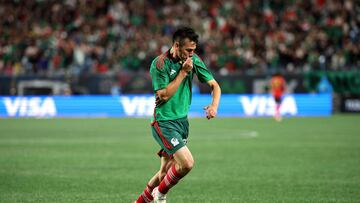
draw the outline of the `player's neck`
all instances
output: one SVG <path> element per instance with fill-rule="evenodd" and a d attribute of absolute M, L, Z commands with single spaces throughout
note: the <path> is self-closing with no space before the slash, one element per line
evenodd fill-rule
<path fill-rule="evenodd" d="M 170 52 L 170 53 L 172 57 L 172 58 L 177 59 L 176 52 L 174 49 L 174 47 L 171 47 Z"/>
<path fill-rule="evenodd" d="M 174 47 L 171 47 L 170 52 L 171 58 L 172 58 L 174 62 L 179 62 L 180 60 L 180 59 L 177 55 L 176 51 Z"/>

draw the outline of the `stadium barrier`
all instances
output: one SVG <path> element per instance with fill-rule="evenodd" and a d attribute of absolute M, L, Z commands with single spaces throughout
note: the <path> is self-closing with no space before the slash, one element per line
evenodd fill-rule
<path fill-rule="evenodd" d="M 318 90 L 318 86 L 323 76 L 327 77 L 332 87 L 334 92 L 340 94 L 360 94 L 360 71 L 313 71 L 306 73 L 304 76 L 304 85 L 306 88 L 307 92 L 317 92 Z"/>
<path fill-rule="evenodd" d="M 116 96 L 102 95 L 100 96 L 50 96 L 0 97 L 0 117 L 6 118 L 19 117 L 38 117 L 42 118 L 59 117 L 152 117 L 154 106 L 154 97 L 151 95 L 124 95 Z M 273 116 L 275 102 L 271 96 L 267 94 L 256 94 L 252 95 L 246 94 L 226 94 L 222 96 L 218 112 L 218 117 L 269 116 Z M 284 96 L 281 112 L 284 116 L 329 116 L 332 112 L 332 99 L 330 94 L 290 94 Z M 190 117 L 204 117 L 203 107 L 207 105 L 211 100 L 211 96 L 200 94 L 194 94 L 191 107 L 189 113 Z"/>
<path fill-rule="evenodd" d="M 123 94 L 151 94 L 153 91 L 150 77 L 148 71 L 142 72 L 127 72 L 116 74 L 82 74 L 69 77 L 67 76 L 39 77 L 35 75 L 31 76 L 12 76 L 0 75 L 0 95 L 16 95 L 20 96 L 27 95 L 50 95 L 64 94 L 61 92 L 68 92 L 67 88 L 71 87 L 72 94 L 78 95 L 89 94 L 94 95 L 113 94 L 114 91 Z M 341 94 L 360 94 L 360 71 L 311 71 L 306 73 L 284 74 L 287 84 L 287 92 L 296 94 L 301 93 L 317 93 L 321 92 L 319 86 L 324 76 L 328 79 L 334 93 Z M 232 94 L 259 94 L 268 93 L 270 75 L 264 74 L 255 75 L 241 74 L 230 74 L 225 76 L 218 74 L 213 74 L 220 85 L 223 93 Z M 195 76 L 193 85 L 198 87 L 199 93 L 208 93 L 209 89 L 208 85 L 199 83 Z M 48 83 L 52 80 L 55 84 L 47 84 L 44 88 L 44 83 Z"/>
<path fill-rule="evenodd" d="M 341 106 L 340 108 L 341 112 L 350 113 L 360 113 L 360 95 L 346 95 L 341 97 Z"/>

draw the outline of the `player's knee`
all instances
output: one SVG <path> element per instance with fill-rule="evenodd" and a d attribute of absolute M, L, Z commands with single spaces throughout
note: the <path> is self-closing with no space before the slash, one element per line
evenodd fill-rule
<path fill-rule="evenodd" d="M 188 172 L 191 171 L 194 165 L 194 160 L 192 159 L 185 161 L 182 165 L 181 167 L 184 172 Z"/>

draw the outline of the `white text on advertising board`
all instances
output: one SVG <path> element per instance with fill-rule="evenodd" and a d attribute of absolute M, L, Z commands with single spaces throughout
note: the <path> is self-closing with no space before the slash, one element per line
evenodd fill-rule
<path fill-rule="evenodd" d="M 54 100 L 52 98 L 48 97 L 44 98 L 38 97 L 18 97 L 14 98 L 4 98 L 4 102 L 8 117 L 17 117 L 15 116 L 22 117 L 51 117 L 56 116 L 56 112 L 57 112 Z"/>
<path fill-rule="evenodd" d="M 136 96 L 131 98 L 131 97 L 122 96 L 120 99 L 120 102 L 123 108 L 126 115 L 127 116 L 151 116 L 153 113 L 155 105 L 155 101 L 153 95 L 152 97 L 142 96 Z"/>
<path fill-rule="evenodd" d="M 275 104 L 273 97 L 269 96 L 255 96 L 251 97 L 247 96 L 240 96 L 239 100 L 244 110 L 245 115 L 250 116 L 271 116 L 274 114 Z M 293 116 L 297 114 L 297 107 L 296 102 L 293 96 L 284 96 L 280 110 L 280 111 L 282 115 L 291 115 Z"/>

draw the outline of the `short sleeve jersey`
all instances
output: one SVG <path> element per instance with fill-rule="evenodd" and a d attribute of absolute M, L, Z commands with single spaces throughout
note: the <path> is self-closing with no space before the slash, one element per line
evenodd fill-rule
<path fill-rule="evenodd" d="M 283 77 L 279 76 L 274 76 L 271 80 L 271 82 L 272 94 L 277 97 L 283 96 L 282 95 L 285 89 L 285 81 Z"/>
<path fill-rule="evenodd" d="M 193 69 L 183 80 L 174 94 L 169 100 L 163 103 L 157 104 L 155 108 L 155 112 L 156 120 L 160 121 L 167 120 L 173 120 L 186 117 L 188 114 L 192 98 L 192 80 L 195 74 L 197 75 L 199 82 L 204 83 L 214 78 L 211 73 L 207 68 L 203 61 L 196 54 L 192 56 L 193 62 Z M 152 81 L 154 92 L 158 90 L 166 88 L 168 84 L 172 82 L 180 72 L 182 66 L 180 62 L 175 60 L 171 56 L 170 51 L 167 52 L 155 58 L 152 63 L 150 69 L 150 73 Z"/>

